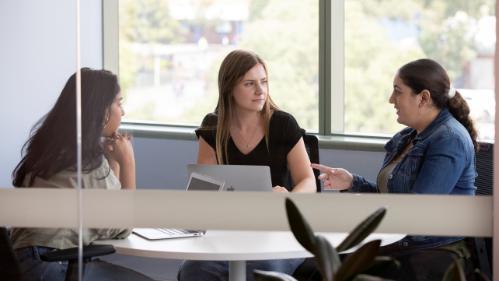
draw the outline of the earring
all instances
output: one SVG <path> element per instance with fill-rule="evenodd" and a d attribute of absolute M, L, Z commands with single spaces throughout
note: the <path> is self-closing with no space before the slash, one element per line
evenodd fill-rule
<path fill-rule="evenodd" d="M 104 119 L 103 127 L 105 128 L 107 125 L 109 121 L 109 116 L 106 116 L 105 121 Z"/>

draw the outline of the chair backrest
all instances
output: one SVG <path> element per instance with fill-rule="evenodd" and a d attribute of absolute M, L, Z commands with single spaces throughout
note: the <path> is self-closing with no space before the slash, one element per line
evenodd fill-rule
<path fill-rule="evenodd" d="M 17 258 L 13 249 L 8 231 L 6 227 L 0 227 L 0 279 L 7 281 L 20 281 L 22 280 L 20 267 Z"/>
<path fill-rule="evenodd" d="M 479 150 L 476 154 L 476 164 L 477 176 L 475 180 L 475 185 L 477 188 L 476 195 L 493 195 L 493 144 L 489 143 L 479 142 Z M 476 237 L 467 239 L 470 246 L 474 251 L 473 255 L 475 258 L 476 265 L 480 268 L 481 272 L 491 279 L 492 275 L 491 273 L 492 257 L 492 238 L 478 238 Z"/>
<path fill-rule="evenodd" d="M 309 135 L 305 134 L 303 137 L 304 142 L 307 153 L 311 162 L 314 163 L 320 163 L 319 160 L 319 149 L 318 140 L 316 136 L 314 135 Z M 316 182 L 316 190 L 317 192 L 321 192 L 321 186 L 320 179 L 319 181 L 318 177 L 320 174 L 320 172 L 316 170 L 313 170 Z M 293 183 L 290 172 L 288 170 L 285 181 L 286 186 L 293 186 Z"/>
<path fill-rule="evenodd" d="M 481 142 L 479 145 L 479 150 L 476 154 L 476 163 L 477 177 L 475 180 L 475 184 L 477 188 L 476 193 L 478 195 L 493 195 L 493 144 L 489 143 Z"/>
<path fill-rule="evenodd" d="M 319 146 L 318 139 L 315 135 L 311 135 L 305 134 L 303 138 L 307 152 L 312 163 L 320 163 L 319 152 Z M 313 170 L 316 182 L 316 186 L 317 192 L 321 192 L 322 191 L 321 186 L 320 179 L 319 181 L 318 177 L 321 173 L 317 170 Z"/>

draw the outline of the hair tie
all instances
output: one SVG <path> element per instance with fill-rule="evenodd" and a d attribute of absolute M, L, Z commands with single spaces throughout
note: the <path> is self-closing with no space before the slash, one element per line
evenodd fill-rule
<path fill-rule="evenodd" d="M 450 100 L 451 99 L 454 97 L 456 93 L 456 89 L 455 88 L 451 86 L 449 89 L 448 94 L 447 94 Z"/>

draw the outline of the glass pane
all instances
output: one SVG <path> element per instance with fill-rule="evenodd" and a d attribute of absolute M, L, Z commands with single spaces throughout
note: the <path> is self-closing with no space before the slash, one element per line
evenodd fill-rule
<path fill-rule="evenodd" d="M 409 61 L 424 57 L 435 59 L 447 69 L 453 84 L 466 98 L 470 106 L 482 140 L 494 140 L 494 70 L 493 66 L 495 51 L 495 0 L 454 1 L 437 1 L 415 0 L 405 1 L 403 6 L 392 0 L 370 1 L 350 0 L 345 2 L 345 129 L 346 133 L 375 134 L 392 134 L 403 127 L 396 123 L 395 112 L 392 105 L 387 102 L 392 89 L 393 78 L 398 68 Z"/>
<path fill-rule="evenodd" d="M 234 0 L 205 1 L 201 0 L 126 0 L 120 1 L 119 16 L 119 68 L 120 78 L 126 98 L 127 121 L 151 122 L 181 125 L 191 125 L 198 126 L 206 113 L 214 110 L 218 96 L 217 87 L 217 74 L 220 63 L 225 55 L 235 48 L 251 49 L 260 55 L 267 63 L 269 70 L 270 92 L 278 106 L 294 115 L 302 127 L 314 131 L 318 129 L 318 0 L 301 1 L 267 0 L 262 1 Z"/>
<path fill-rule="evenodd" d="M 43 207 L 42 214 L 37 213 L 41 205 L 23 202 L 11 202 L 19 207 L 3 213 L 1 217 L 17 214 L 11 224 L 10 240 L 18 255 L 23 255 L 23 259 L 19 259 L 21 272 L 25 279 L 55 280 L 55 277 L 47 272 L 64 272 L 67 265 L 59 262 L 41 263 L 35 252 L 41 254 L 52 250 L 45 248 L 60 249 L 78 246 L 78 228 L 60 224 L 64 219 L 46 215 L 46 212 L 55 211 L 62 206 L 46 203 L 60 197 L 51 195 L 56 191 L 59 196 L 64 187 L 74 188 L 72 179 L 75 174 L 76 160 L 76 124 L 75 83 L 65 84 L 76 69 L 76 1 L 5 0 L 0 2 L 0 34 L 2 34 L 2 45 L 0 49 L 0 73 L 2 82 L 0 86 L 0 129 L 3 133 L 0 149 L 0 188 L 24 187 L 22 191 L 18 189 L 12 190 L 21 196 L 27 192 L 39 192 L 40 196 L 35 198 Z M 61 217 L 76 212 L 77 205 L 71 205 Z M 19 201 L 35 199 L 26 196 Z M 26 212 L 26 215 L 19 216 L 19 212 Z M 33 266 L 39 269 L 32 273 Z M 8 277 L 2 274 L 1 279 Z"/>

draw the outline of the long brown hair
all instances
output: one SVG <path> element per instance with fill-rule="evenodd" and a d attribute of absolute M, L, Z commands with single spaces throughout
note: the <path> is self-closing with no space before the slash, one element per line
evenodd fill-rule
<path fill-rule="evenodd" d="M 29 176 L 28 186 L 32 185 L 36 177 L 47 179 L 59 172 L 66 169 L 73 169 L 76 163 L 76 72 L 67 81 L 60 95 L 52 109 L 40 120 L 34 126 L 30 137 L 23 147 L 22 151 L 24 155 L 13 172 L 13 186 L 18 187 L 23 187 L 26 176 Z M 88 68 L 81 68 L 82 146 L 82 161 L 83 171 L 88 172 L 98 167 L 102 162 L 103 151 L 100 143 L 106 112 L 112 104 L 116 96 L 120 91 L 117 76 L 107 70 L 95 70 Z"/>
<path fill-rule="evenodd" d="M 256 54 L 250 51 L 244 50 L 234 50 L 225 57 L 220 67 L 218 75 L 218 82 L 219 96 L 217 106 L 215 110 L 217 117 L 216 142 L 216 153 L 218 164 L 228 164 L 228 159 L 227 148 L 230 135 L 230 127 L 234 111 L 234 105 L 233 92 L 236 85 L 248 71 L 256 65 L 261 64 L 264 68 L 268 78 L 267 68 L 263 60 Z M 265 140 L 268 148 L 268 134 L 270 119 L 273 111 L 278 109 L 272 100 L 267 89 L 267 97 L 261 114 L 264 121 Z"/>
<path fill-rule="evenodd" d="M 475 149 L 477 152 L 479 147 L 477 141 L 477 131 L 470 116 L 470 110 L 467 103 L 460 93 L 456 91 L 454 97 L 449 97 L 450 84 L 450 80 L 444 68 L 434 60 L 428 59 L 420 59 L 408 63 L 401 67 L 398 72 L 399 76 L 404 83 L 412 89 L 414 93 L 419 93 L 424 90 L 428 90 L 434 103 L 439 109 L 448 108 L 451 114 L 466 128 L 469 133 Z"/>

